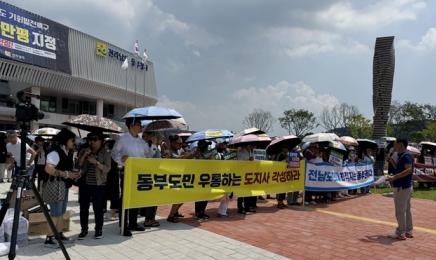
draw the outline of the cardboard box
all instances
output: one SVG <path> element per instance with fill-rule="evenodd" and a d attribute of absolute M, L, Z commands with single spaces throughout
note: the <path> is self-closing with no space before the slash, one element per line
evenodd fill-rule
<path fill-rule="evenodd" d="M 45 235 L 47 234 L 48 224 L 46 219 L 45 218 L 43 213 L 32 213 L 28 214 L 27 212 L 29 223 L 28 235 L 31 236 L 36 236 Z M 70 220 L 71 216 L 75 213 L 71 210 L 67 210 L 63 216 L 63 232 L 67 232 L 70 231 Z"/>
<path fill-rule="evenodd" d="M 20 211 L 24 211 L 39 204 L 32 190 L 24 190 L 22 193 L 20 209 Z M 14 208 L 15 206 L 16 196 L 16 192 L 14 191 L 12 199 L 11 198 L 10 208 Z"/>

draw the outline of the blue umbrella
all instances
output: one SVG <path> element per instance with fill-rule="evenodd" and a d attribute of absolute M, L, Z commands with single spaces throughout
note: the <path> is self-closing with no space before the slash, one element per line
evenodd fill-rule
<path fill-rule="evenodd" d="M 332 148 L 334 148 L 340 150 L 347 151 L 346 147 L 341 143 L 337 141 L 329 141 L 329 142 L 328 146 Z"/>
<path fill-rule="evenodd" d="M 173 109 L 161 107 L 154 106 L 150 106 L 148 107 L 136 108 L 128 112 L 123 118 L 135 118 L 139 120 L 149 120 L 170 119 L 175 119 L 180 118 L 183 116 L 182 115 Z"/>
<path fill-rule="evenodd" d="M 302 151 L 306 150 L 309 146 L 310 144 L 310 142 L 307 142 L 303 144 L 301 148 Z"/>
<path fill-rule="evenodd" d="M 228 138 L 233 136 L 233 135 L 230 131 L 223 129 L 207 129 L 193 134 L 184 142 L 188 143 L 201 140 L 215 139 L 220 138 Z"/>

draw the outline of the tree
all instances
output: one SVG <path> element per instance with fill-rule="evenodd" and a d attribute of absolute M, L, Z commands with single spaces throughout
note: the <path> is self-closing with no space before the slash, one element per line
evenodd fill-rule
<path fill-rule="evenodd" d="M 303 109 L 292 109 L 290 110 L 284 111 L 284 117 L 278 118 L 282 128 L 286 129 L 289 134 L 293 134 L 297 136 L 303 135 L 307 132 L 319 126 L 320 125 L 316 122 L 316 118 L 313 113 Z"/>
<path fill-rule="evenodd" d="M 273 130 L 273 124 L 277 121 L 275 120 L 277 119 L 272 116 L 271 112 L 262 110 L 263 109 L 254 109 L 254 111 L 250 113 L 244 118 L 243 123 L 243 127 L 248 128 L 255 127 L 267 133 Z"/>
<path fill-rule="evenodd" d="M 425 129 L 423 129 L 422 134 L 423 140 L 421 141 L 428 141 L 435 142 L 436 140 L 436 122 L 434 123 L 427 124 L 427 125 Z"/>
<path fill-rule="evenodd" d="M 355 138 L 366 138 L 370 139 L 372 135 L 373 131 L 373 126 L 370 119 L 365 118 L 362 114 L 356 114 L 348 116 L 347 120 L 348 124 L 348 128 L 350 129 L 351 135 Z"/>
<path fill-rule="evenodd" d="M 334 132 L 337 130 L 340 120 L 339 110 L 336 108 L 339 106 L 331 107 L 325 106 L 322 111 L 319 117 L 319 124 L 328 132 Z"/>
<path fill-rule="evenodd" d="M 339 126 L 343 129 L 343 133 L 341 135 L 346 132 L 347 128 L 349 128 L 349 122 L 352 118 L 353 115 L 359 115 L 359 111 L 356 105 L 349 105 L 346 103 L 341 103 L 337 108 L 339 111 L 340 119 Z"/>
<path fill-rule="evenodd" d="M 320 118 L 320 125 L 325 128 L 327 132 L 331 132 L 335 133 L 339 135 L 343 135 L 347 132 L 348 128 L 348 122 L 351 115 L 356 115 L 360 113 L 357 107 L 353 105 L 349 105 L 346 103 L 342 103 L 332 107 L 324 107 L 321 113 Z"/>

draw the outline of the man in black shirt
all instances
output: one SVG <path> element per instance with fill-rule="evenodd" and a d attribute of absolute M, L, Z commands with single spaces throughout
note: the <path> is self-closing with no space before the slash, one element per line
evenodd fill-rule
<path fill-rule="evenodd" d="M 377 149 L 376 158 L 376 170 L 377 176 L 382 176 L 384 173 L 385 154 L 385 148 L 379 146 Z"/>

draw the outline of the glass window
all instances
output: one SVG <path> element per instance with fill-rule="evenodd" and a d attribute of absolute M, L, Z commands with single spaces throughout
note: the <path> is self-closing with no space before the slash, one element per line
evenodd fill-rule
<path fill-rule="evenodd" d="M 56 97 L 41 96 L 40 103 L 40 110 L 48 112 L 56 112 Z"/>

